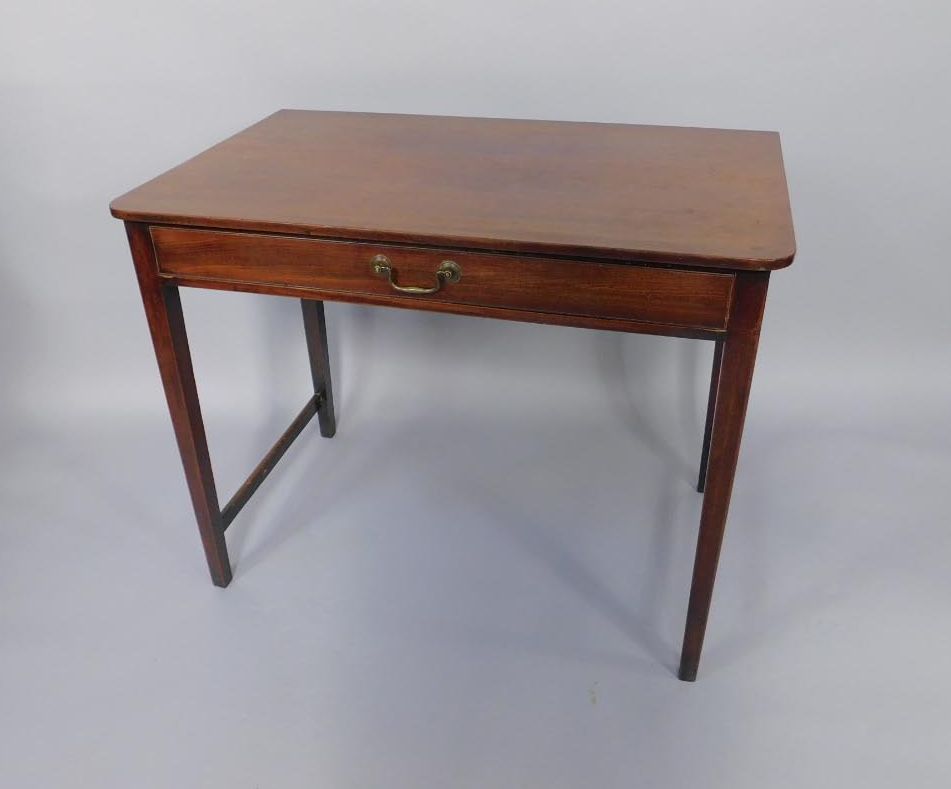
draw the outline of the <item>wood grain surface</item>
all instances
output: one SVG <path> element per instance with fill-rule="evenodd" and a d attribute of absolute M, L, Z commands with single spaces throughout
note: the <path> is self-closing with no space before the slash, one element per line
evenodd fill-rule
<path fill-rule="evenodd" d="M 776 133 L 656 126 L 282 110 L 111 203 L 114 216 L 133 221 L 531 253 L 684 264 L 746 270 L 777 269 L 792 262 L 795 246 L 779 138 Z"/>
<path fill-rule="evenodd" d="M 162 227 L 151 228 L 159 274 L 170 277 L 201 278 L 216 281 L 319 289 L 331 298 L 336 294 L 395 296 L 418 309 L 428 309 L 434 303 L 464 304 L 554 313 L 637 320 L 703 329 L 725 329 L 734 277 L 724 273 L 591 262 L 582 263 L 562 260 L 416 247 L 319 240 L 285 236 Z M 436 294 L 408 295 L 395 292 L 388 282 L 372 272 L 371 259 L 384 253 L 401 284 L 421 287 L 434 286 L 438 265 L 450 259 L 461 267 L 461 277 L 458 283 L 444 283 Z"/>

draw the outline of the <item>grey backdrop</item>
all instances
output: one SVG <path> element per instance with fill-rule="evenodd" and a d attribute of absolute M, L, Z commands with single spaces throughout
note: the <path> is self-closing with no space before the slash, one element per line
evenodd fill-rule
<path fill-rule="evenodd" d="M 951 184 L 946 2 L 500 2 L 68 3 L 40 0 L 5 9 L 0 44 L 0 780 L 5 786 L 204 787 L 946 786 L 951 769 L 951 683 L 942 667 L 949 650 L 951 312 L 948 308 Z M 226 593 L 212 588 L 206 576 L 121 226 L 107 215 L 109 199 L 280 107 L 456 114 L 774 129 L 781 131 L 800 251 L 793 267 L 774 276 L 728 535 L 700 679 L 692 687 L 674 679 L 700 498 L 692 492 L 711 349 L 706 344 L 335 305 L 328 308 L 340 430 L 332 442 L 309 429 L 228 534 L 237 578 Z M 184 301 L 218 482 L 224 499 L 305 400 L 308 382 L 298 307 L 292 300 L 187 292 Z"/>

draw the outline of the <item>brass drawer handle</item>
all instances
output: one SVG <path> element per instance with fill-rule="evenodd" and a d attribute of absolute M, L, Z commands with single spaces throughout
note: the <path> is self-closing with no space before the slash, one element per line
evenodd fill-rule
<path fill-rule="evenodd" d="M 403 293 L 418 295 L 430 295 L 439 291 L 445 283 L 458 283 L 461 278 L 461 267 L 455 262 L 451 260 L 446 260 L 441 263 L 435 272 L 436 278 L 436 283 L 434 287 L 402 286 L 397 284 L 394 280 L 394 273 L 389 259 L 384 254 L 378 254 L 371 261 L 371 266 L 373 273 L 387 280 L 393 290 Z"/>

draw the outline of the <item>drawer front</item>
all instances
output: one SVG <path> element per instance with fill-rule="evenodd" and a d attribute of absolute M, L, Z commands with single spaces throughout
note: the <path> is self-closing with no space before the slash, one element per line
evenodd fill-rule
<path fill-rule="evenodd" d="M 730 274 L 583 261 L 571 261 L 496 254 L 283 236 L 155 227 L 151 229 L 160 275 L 249 284 L 310 288 L 328 292 L 404 298 L 408 301 L 428 301 L 651 322 L 713 330 L 725 328 L 734 279 Z M 396 287 L 435 288 L 439 290 L 425 295 L 399 292 Z M 454 262 L 458 280 L 448 275 L 447 261 Z M 387 265 L 388 271 L 374 270 L 374 261 Z M 442 266 L 447 276 L 436 275 Z"/>

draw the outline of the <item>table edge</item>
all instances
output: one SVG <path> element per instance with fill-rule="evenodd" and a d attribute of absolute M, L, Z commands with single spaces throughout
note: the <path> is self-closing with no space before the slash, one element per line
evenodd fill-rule
<path fill-rule="evenodd" d="M 399 243 L 427 247 L 567 257 L 576 257 L 617 262 L 679 264 L 714 269 L 750 271 L 771 271 L 789 267 L 797 252 L 794 238 L 789 248 L 768 256 L 734 258 L 643 249 L 598 247 L 550 242 L 440 235 L 426 235 L 373 229 L 291 224 L 262 221 L 237 221 L 214 217 L 181 216 L 122 209 L 117 205 L 124 195 L 110 202 L 110 213 L 114 217 L 125 222 L 188 228 L 297 236 L 307 238 L 321 238 L 372 243 Z"/>

